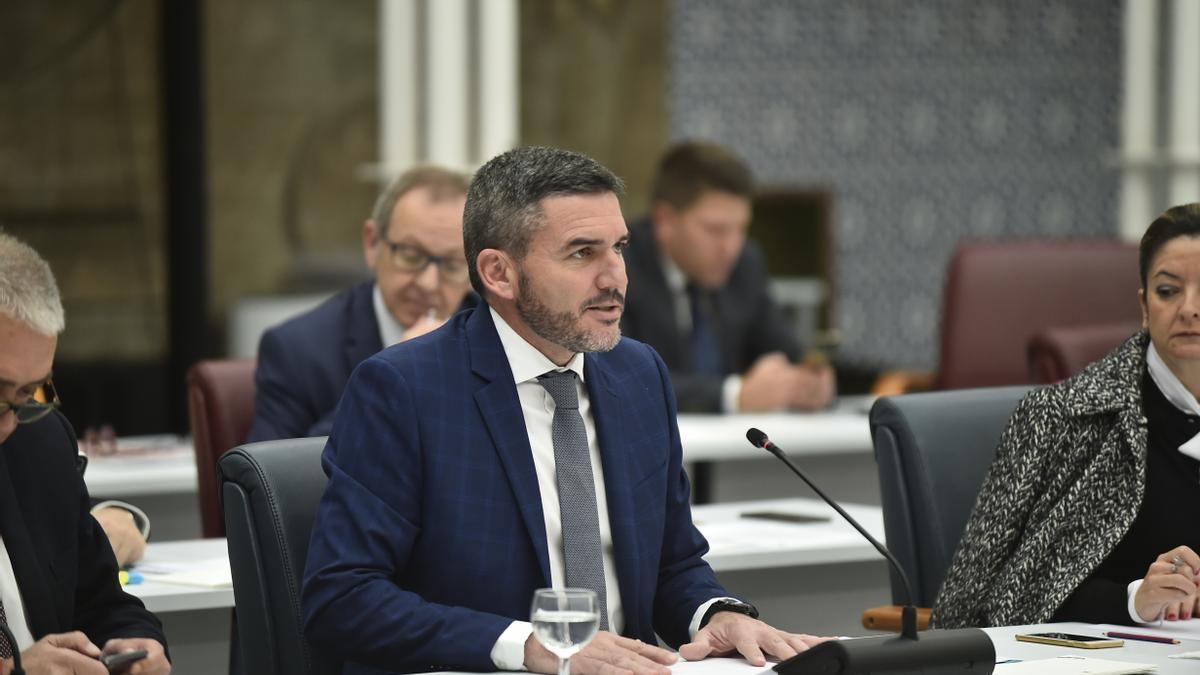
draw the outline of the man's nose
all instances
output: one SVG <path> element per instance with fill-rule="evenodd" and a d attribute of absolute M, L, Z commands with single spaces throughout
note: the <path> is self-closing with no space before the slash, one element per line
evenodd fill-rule
<path fill-rule="evenodd" d="M 418 272 L 415 281 L 420 288 L 429 292 L 436 291 L 440 283 L 440 270 L 439 265 L 431 261 L 422 270 Z"/>

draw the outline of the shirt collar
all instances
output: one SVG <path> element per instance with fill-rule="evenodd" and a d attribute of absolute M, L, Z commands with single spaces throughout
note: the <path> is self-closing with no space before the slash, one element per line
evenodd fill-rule
<path fill-rule="evenodd" d="M 488 306 L 514 378 L 514 382 L 518 384 L 535 379 L 552 370 L 570 370 L 575 372 L 581 382 L 584 381 L 584 353 L 576 353 L 566 365 L 561 367 L 554 363 L 515 331 L 494 308 Z"/>
<path fill-rule="evenodd" d="M 1158 354 L 1152 340 L 1148 342 L 1146 359 L 1148 371 L 1152 379 L 1164 396 L 1174 407 L 1188 415 L 1200 415 L 1200 404 L 1165 363 Z M 1196 459 L 1200 459 L 1200 433 L 1177 448 L 1181 453 Z"/>
<path fill-rule="evenodd" d="M 407 328 L 400 324 L 386 307 L 382 294 L 378 284 L 373 284 L 372 304 L 379 329 L 382 347 L 387 348 L 400 342 Z"/>
<path fill-rule="evenodd" d="M 661 268 L 668 287 L 673 293 L 681 294 L 686 292 L 688 281 L 683 271 L 668 255 L 660 252 L 660 256 Z"/>

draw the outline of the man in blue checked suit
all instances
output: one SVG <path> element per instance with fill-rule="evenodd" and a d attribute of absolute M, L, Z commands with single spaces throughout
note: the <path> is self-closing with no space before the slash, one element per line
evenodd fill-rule
<path fill-rule="evenodd" d="M 478 670 L 508 669 L 555 673 L 556 659 L 534 640 L 528 620 L 532 593 L 539 587 L 579 586 L 597 591 L 604 630 L 572 660 L 572 672 L 587 675 L 609 665 L 635 673 L 664 673 L 677 656 L 655 645 L 656 634 L 691 660 L 738 650 L 753 663 L 764 665 L 763 651 L 785 659 L 817 639 L 779 631 L 758 620 L 754 607 L 730 597 L 702 558 L 708 546 L 692 523 L 671 386 L 665 364 L 649 346 L 619 336 L 626 284 L 623 254 L 629 235 L 619 208 L 620 179 L 586 156 L 545 148 L 522 148 L 499 155 L 478 171 L 469 191 L 464 219 L 464 240 L 472 284 L 485 301 L 432 333 L 388 349 L 360 364 L 348 382 L 322 461 L 330 481 L 316 515 L 302 598 L 306 634 L 315 645 L 346 661 L 346 674 L 411 671 L 437 667 Z"/>

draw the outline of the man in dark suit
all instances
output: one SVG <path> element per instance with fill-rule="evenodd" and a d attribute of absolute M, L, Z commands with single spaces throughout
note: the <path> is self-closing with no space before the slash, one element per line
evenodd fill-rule
<path fill-rule="evenodd" d="M 0 234 L 0 619 L 13 631 L 26 673 L 81 673 L 102 675 L 108 671 L 96 658 L 102 653 L 146 649 L 149 655 L 136 663 L 141 673 L 169 674 L 161 625 L 139 600 L 123 592 L 118 581 L 118 567 L 107 537 L 89 511 L 88 492 L 76 468 L 77 449 L 73 429 L 56 409 L 57 397 L 42 403 L 33 395 L 40 389 L 54 391 L 49 381 L 58 335 L 65 325 L 58 290 L 48 265 L 32 249 L 8 235 Z M 0 658 L 4 659 L 3 673 L 12 668 L 13 645 L 0 636 Z"/>
<path fill-rule="evenodd" d="M 373 673 L 446 667 L 475 670 L 513 669 L 555 673 L 556 659 L 531 636 L 530 601 L 537 587 L 582 587 L 596 591 L 602 632 L 572 659 L 572 672 L 585 675 L 616 664 L 635 673 L 665 674 L 675 655 L 654 645 L 657 634 L 691 660 L 738 651 L 760 666 L 765 651 L 786 659 L 816 639 L 781 632 L 757 620 L 754 608 L 729 596 L 702 558 L 708 546 L 691 519 L 673 396 L 666 367 L 649 346 L 621 337 L 618 325 L 626 292 L 623 253 L 629 236 L 617 202 L 621 181 L 594 160 L 562 150 L 521 147 L 484 164 L 472 181 L 464 218 L 464 236 L 472 282 L 484 302 L 434 332 L 371 357 L 357 369 L 348 384 L 322 461 L 330 480 L 315 519 L 302 598 L 306 634 L 316 644 L 348 662 L 344 673 Z"/>
<path fill-rule="evenodd" d="M 462 241 L 462 211 L 468 183 L 467 176 L 437 167 L 419 167 L 403 174 L 386 188 L 377 201 L 372 217 L 365 221 L 361 232 L 365 259 L 376 278 L 340 293 L 316 308 L 265 332 L 260 342 L 256 373 L 255 417 L 248 441 L 258 441 L 329 434 L 333 413 L 349 375 L 358 364 L 384 347 L 431 331 L 459 308 L 469 288 Z"/>
<path fill-rule="evenodd" d="M 742 161 L 724 148 L 709 143 L 689 142 L 673 146 L 662 158 L 655 184 L 650 215 L 631 223 L 631 245 L 626 267 L 632 292 L 620 325 L 626 335 L 652 345 L 662 356 L 670 370 L 681 410 L 691 412 L 725 412 L 818 409 L 828 404 L 833 395 L 833 372 L 824 363 L 794 364 L 800 355 L 797 340 L 769 293 L 769 279 L 760 248 L 746 237 L 751 215 L 752 175 Z"/>

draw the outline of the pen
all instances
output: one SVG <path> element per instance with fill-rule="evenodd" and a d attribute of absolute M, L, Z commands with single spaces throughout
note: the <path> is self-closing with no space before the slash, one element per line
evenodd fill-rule
<path fill-rule="evenodd" d="M 1103 633 L 1106 637 L 1136 640 L 1166 644 L 1179 644 L 1180 640 L 1172 638 L 1138 634 L 1112 631 Z"/>

